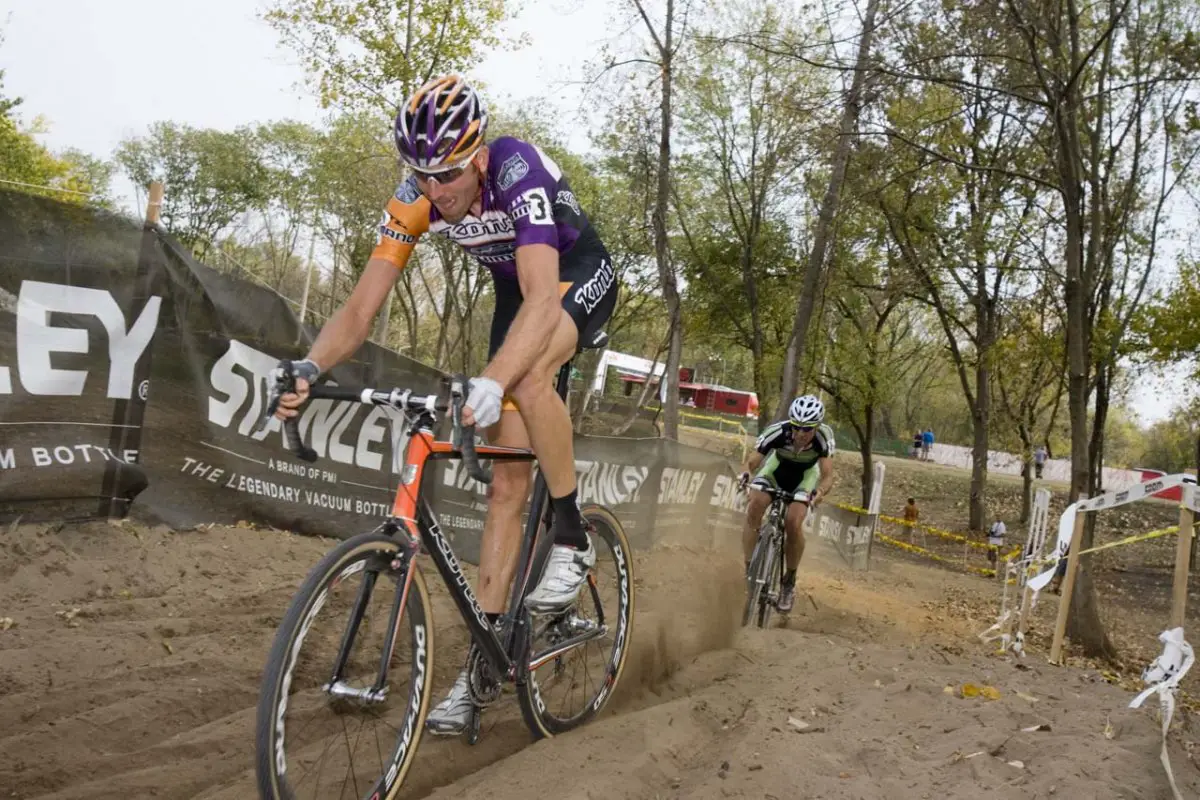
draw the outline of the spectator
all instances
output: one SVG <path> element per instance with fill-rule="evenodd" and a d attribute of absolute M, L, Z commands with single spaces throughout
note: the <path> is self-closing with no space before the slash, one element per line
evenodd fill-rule
<path fill-rule="evenodd" d="M 922 458 L 927 461 L 930 460 L 931 454 L 931 449 L 934 442 L 934 434 L 931 428 L 927 428 L 922 435 Z"/>
<path fill-rule="evenodd" d="M 996 565 L 999 549 L 1004 545 L 1004 537 L 1006 533 L 1006 527 L 1003 521 L 997 518 L 989 530 L 988 538 L 987 542 L 989 546 L 988 551 L 988 560 L 994 566 Z"/>
<path fill-rule="evenodd" d="M 917 430 L 914 434 L 910 453 L 912 457 L 919 459 L 922 448 L 923 442 L 921 430 Z"/>
<path fill-rule="evenodd" d="M 904 510 L 904 520 L 909 523 L 915 526 L 917 524 L 919 517 L 919 509 L 913 497 L 909 497 Z"/>
<path fill-rule="evenodd" d="M 1044 466 L 1047 456 L 1047 451 L 1044 445 L 1039 445 L 1034 451 L 1033 455 L 1036 479 L 1042 479 Z"/>

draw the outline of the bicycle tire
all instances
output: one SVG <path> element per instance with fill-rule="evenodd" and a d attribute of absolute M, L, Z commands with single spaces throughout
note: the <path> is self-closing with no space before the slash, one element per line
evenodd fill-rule
<path fill-rule="evenodd" d="M 768 537 L 762 535 L 767 532 L 765 523 L 760 529 L 746 572 L 746 596 L 742 620 L 743 628 L 749 624 L 757 607 L 760 587 L 759 580 L 762 570 L 762 562 L 766 555 Z"/>
<path fill-rule="evenodd" d="M 782 574 L 785 562 L 784 553 L 781 547 L 777 547 L 773 538 L 770 550 L 771 559 L 767 565 L 761 589 L 758 609 L 757 622 L 758 627 L 764 629 L 768 628 L 773 607 L 771 601 L 772 597 L 778 598 Z"/>
<path fill-rule="evenodd" d="M 328 597 L 328 590 L 362 569 L 356 566 L 376 554 L 393 557 L 401 552 L 401 542 L 383 534 L 365 533 L 348 539 L 324 556 L 312 569 L 293 598 L 277 631 L 261 684 L 256 723 L 256 768 L 260 797 L 272 800 L 294 800 L 296 795 L 288 781 L 287 772 L 285 718 L 287 707 L 287 693 L 308 628 Z M 404 699 L 406 711 L 403 723 L 396 728 L 401 732 L 387 767 L 367 796 L 390 800 L 396 797 L 419 748 L 432 690 L 434 636 L 432 608 L 424 578 L 413 563 L 408 593 L 404 600 L 403 619 L 409 620 L 406 627 L 398 626 L 397 636 L 407 629 L 411 637 L 413 658 L 409 691 Z M 402 573 L 396 581 L 406 580 Z"/>
<path fill-rule="evenodd" d="M 777 573 L 776 564 L 782 562 L 783 556 L 774 537 L 774 532 L 770 532 L 768 541 L 767 556 L 762 566 L 762 577 L 759 583 L 759 590 L 757 606 L 756 625 L 760 628 L 766 628 L 769 624 L 771 604 L 770 600 L 775 581 L 773 576 Z"/>
<path fill-rule="evenodd" d="M 605 664 L 605 675 L 600 689 L 585 705 L 583 711 L 570 717 L 558 717 L 547 710 L 540 693 L 535 670 L 530 669 L 533 641 L 526 637 L 526 643 L 516 687 L 523 718 L 536 740 L 561 734 L 583 725 L 600 713 L 611 698 L 618 684 L 628 656 L 634 612 L 634 574 L 632 552 L 622 526 L 611 512 L 601 506 L 589 505 L 580 509 L 584 519 L 591 523 L 593 542 L 599 553 L 601 541 L 607 545 L 617 566 L 617 591 L 618 605 L 615 616 L 618 625 L 611 636 L 613 645 Z M 528 630 L 532 631 L 531 618 L 526 612 L 525 619 Z"/>

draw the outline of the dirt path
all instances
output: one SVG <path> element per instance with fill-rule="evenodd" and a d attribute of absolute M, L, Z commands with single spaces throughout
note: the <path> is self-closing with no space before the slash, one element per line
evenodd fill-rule
<path fill-rule="evenodd" d="M 480 745 L 426 738 L 402 797 L 499 797 L 794 797 L 1168 797 L 1153 710 L 1124 711 L 1130 695 L 1081 670 L 1051 668 L 1035 657 L 1019 668 L 974 642 L 981 625 L 944 601 L 964 593 L 991 594 L 992 585 L 966 576 L 879 557 L 869 575 L 852 575 L 811 547 L 800 580 L 807 593 L 784 629 L 743 631 L 734 624 L 742 603 L 738 554 L 676 546 L 638 556 L 638 609 L 629 668 L 607 717 L 565 738 L 532 744 L 511 701 L 488 712 Z M 0 538 L 0 615 L 15 623 L 0 635 L 0 796 L 15 798 L 252 798 L 252 725 L 262 664 L 280 615 L 297 583 L 330 541 L 234 527 L 179 532 L 92 522 L 81 526 L 16 526 Z M 459 667 L 465 639 L 440 587 L 434 592 L 439 636 L 435 692 L 445 691 Z M 1185 751 L 1196 734 L 1173 731 L 1171 756 L 1185 796 L 1200 796 L 1200 772 Z M 995 686 L 1000 699 L 962 698 L 955 691 L 965 683 Z M 1050 731 L 1022 732 L 1021 728 L 1048 723 Z"/>

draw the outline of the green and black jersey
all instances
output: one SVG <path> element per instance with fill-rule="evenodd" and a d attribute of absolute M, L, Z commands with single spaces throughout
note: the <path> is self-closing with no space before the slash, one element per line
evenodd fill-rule
<path fill-rule="evenodd" d="M 796 449 L 796 429 L 786 420 L 770 425 L 757 439 L 756 449 L 767 457 L 754 478 L 765 480 L 790 494 L 800 489 L 810 492 L 814 491 L 820 478 L 819 462 L 821 458 L 832 457 L 835 451 L 835 443 L 832 429 L 824 423 L 818 426 L 808 446 L 800 450 Z"/>

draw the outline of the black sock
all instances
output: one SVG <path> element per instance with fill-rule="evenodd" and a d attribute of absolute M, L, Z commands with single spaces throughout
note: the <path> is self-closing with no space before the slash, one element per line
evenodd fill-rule
<path fill-rule="evenodd" d="M 796 571 L 795 569 L 787 569 L 782 580 L 783 585 L 794 586 Z"/>
<path fill-rule="evenodd" d="M 587 548 L 588 540 L 585 534 L 585 525 L 577 504 L 577 490 L 573 490 L 569 495 L 561 498 L 553 498 L 552 502 L 555 518 L 555 543 L 572 547 L 582 550 Z"/>

